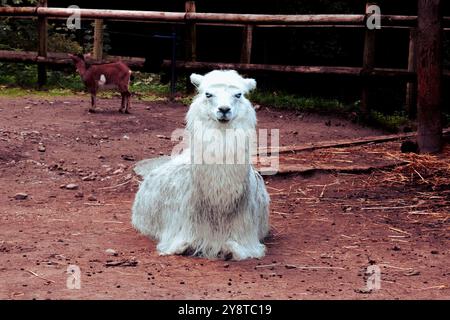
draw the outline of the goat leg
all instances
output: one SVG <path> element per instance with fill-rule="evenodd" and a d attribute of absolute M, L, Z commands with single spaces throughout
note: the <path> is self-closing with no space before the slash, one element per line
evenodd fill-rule
<path fill-rule="evenodd" d="M 125 93 L 122 92 L 121 95 L 121 106 L 119 110 L 120 113 L 123 113 L 124 111 L 125 106 L 125 102 L 126 96 L 125 98 Z"/>
<path fill-rule="evenodd" d="M 90 107 L 88 111 L 91 113 L 95 113 L 96 103 L 96 96 L 95 94 L 91 94 L 91 109 Z"/>
<path fill-rule="evenodd" d="M 131 94 L 132 93 L 128 92 L 126 94 L 126 102 L 125 113 L 127 114 L 131 113 L 129 111 L 130 106 L 130 102 Z"/>

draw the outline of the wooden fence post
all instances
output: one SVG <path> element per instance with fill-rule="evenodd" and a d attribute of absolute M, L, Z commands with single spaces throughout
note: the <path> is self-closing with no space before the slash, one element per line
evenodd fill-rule
<path fill-rule="evenodd" d="M 195 23 L 186 23 L 186 48 L 185 50 L 186 54 L 185 59 L 187 62 L 195 62 L 197 59 L 197 29 Z M 196 12 L 196 5 L 195 1 L 185 1 L 185 12 L 188 13 L 192 12 Z M 186 91 L 189 93 L 193 93 L 195 90 L 194 86 L 191 84 L 189 75 L 188 73 L 186 81 Z"/>
<path fill-rule="evenodd" d="M 94 35 L 93 54 L 93 58 L 96 60 L 102 60 L 103 56 L 103 27 L 104 23 L 103 19 L 95 19 L 94 26 Z"/>
<path fill-rule="evenodd" d="M 362 82 L 363 84 L 361 102 L 361 111 L 363 118 L 368 118 L 371 107 L 371 90 L 370 86 L 371 82 L 368 78 L 364 76 L 365 73 L 369 72 L 374 69 L 375 65 L 375 29 L 371 30 L 366 27 L 364 44 L 363 59 L 363 67 L 362 74 L 363 72 L 363 78 Z M 366 3 L 366 16 L 368 16 L 368 8 L 375 3 Z"/>
<path fill-rule="evenodd" d="M 246 25 L 243 30 L 243 36 L 241 52 L 240 62 L 244 64 L 249 64 L 251 61 L 252 48 L 253 36 L 253 25 Z"/>
<path fill-rule="evenodd" d="M 47 57 L 48 43 L 48 19 L 45 17 L 38 17 L 38 56 Z M 38 63 L 38 87 L 41 88 L 47 83 L 47 76 L 46 67 L 45 63 Z M 47 0 L 39 0 L 38 7 L 47 7 Z"/>
<path fill-rule="evenodd" d="M 417 82 L 408 82 L 406 89 L 406 110 L 410 119 L 415 119 L 417 112 Z M 408 71 L 412 72 L 416 72 L 416 51 L 417 29 L 411 27 L 409 37 L 409 46 L 408 67 Z"/>
<path fill-rule="evenodd" d="M 419 149 L 421 153 L 435 153 L 441 151 L 442 145 L 442 79 L 443 55 L 442 51 L 443 47 L 442 24 L 442 4 L 441 0 L 418 0 L 418 23 L 417 46 L 417 79 L 418 83 L 417 102 L 417 120 L 418 124 L 417 139 Z"/>

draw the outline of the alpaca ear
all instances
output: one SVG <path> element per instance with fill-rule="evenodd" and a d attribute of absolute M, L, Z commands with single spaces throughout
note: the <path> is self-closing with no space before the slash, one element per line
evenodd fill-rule
<path fill-rule="evenodd" d="M 247 91 L 251 91 L 255 89 L 256 87 L 256 81 L 253 79 L 245 79 L 245 83 L 247 87 Z"/>
<path fill-rule="evenodd" d="M 191 74 L 190 78 L 191 82 L 194 86 L 198 88 L 200 85 L 204 77 L 204 76 L 194 73 L 192 74 Z"/>

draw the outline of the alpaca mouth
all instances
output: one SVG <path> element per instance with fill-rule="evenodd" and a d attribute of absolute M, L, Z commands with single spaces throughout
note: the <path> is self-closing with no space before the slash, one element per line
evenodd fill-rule
<path fill-rule="evenodd" d="M 217 120 L 221 123 L 227 123 L 231 120 L 227 118 L 221 118 Z"/>

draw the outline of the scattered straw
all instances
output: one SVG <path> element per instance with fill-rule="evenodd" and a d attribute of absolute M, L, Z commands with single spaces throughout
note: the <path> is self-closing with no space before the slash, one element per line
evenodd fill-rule
<path fill-rule="evenodd" d="M 30 270 L 24 270 L 26 271 L 34 276 L 43 280 L 51 283 L 55 283 L 55 281 L 48 279 L 45 278 Z"/>
<path fill-rule="evenodd" d="M 406 154 L 398 153 L 395 154 L 387 152 L 385 154 L 397 160 L 406 162 L 406 165 L 401 165 L 391 171 L 385 173 L 382 181 L 391 184 L 400 184 L 404 185 L 408 184 L 413 185 L 425 185 L 433 187 L 447 186 L 450 185 L 450 161 L 448 160 L 450 157 L 450 147 L 446 147 L 441 155 L 417 154 L 410 153 Z"/>

